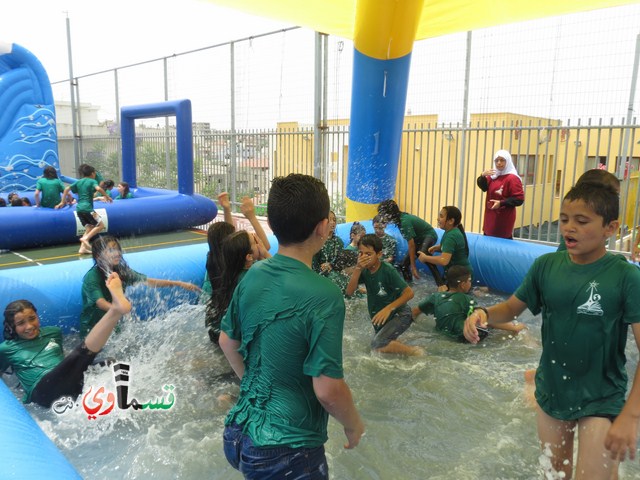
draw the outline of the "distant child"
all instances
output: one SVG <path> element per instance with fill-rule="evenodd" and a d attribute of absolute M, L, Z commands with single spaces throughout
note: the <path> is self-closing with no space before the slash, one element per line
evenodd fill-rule
<path fill-rule="evenodd" d="M 459 209 L 454 206 L 445 206 L 440 210 L 438 218 L 438 225 L 444 232 L 441 243 L 428 248 L 428 254 L 422 251 L 418 252 L 418 257 L 421 262 L 427 264 L 444 267 L 444 276 L 446 281 L 447 272 L 450 266 L 457 265 L 466 267 L 472 273 L 473 271 L 469 259 L 469 246 L 464 228 L 461 223 L 462 215 Z M 439 251 L 442 255 L 434 256 L 431 255 Z"/>
<path fill-rule="evenodd" d="M 560 213 L 560 229 L 568 250 L 544 255 L 535 260 L 521 285 L 509 299 L 484 311 L 476 310 L 465 322 L 464 335 L 472 344 L 478 341 L 477 325 L 496 325 L 510 321 L 528 308 L 534 315 L 542 312 L 542 353 L 535 377 L 538 433 L 543 450 L 550 458 L 553 473 L 567 479 L 573 475 L 574 435 L 578 434 L 577 477 L 606 479 L 615 473 L 618 461 L 635 457 L 638 422 L 640 415 L 640 371 L 637 367 L 633 384 L 626 402 L 627 381 L 625 349 L 629 324 L 640 347 L 640 311 L 637 300 L 640 289 L 640 271 L 622 256 L 608 253 L 604 241 L 618 231 L 619 199 L 615 189 L 601 183 L 582 182 L 570 190 L 564 198 Z"/>
<path fill-rule="evenodd" d="M 217 283 L 217 287 L 212 293 L 206 312 L 206 324 L 210 339 L 213 343 L 218 344 L 220 332 L 220 325 L 236 287 L 248 270 L 256 260 L 272 257 L 264 247 L 256 234 L 242 230 L 229 234 L 222 242 L 221 254 L 222 258 L 222 269 Z"/>
<path fill-rule="evenodd" d="M 410 282 L 413 277 L 420 279 L 415 262 L 419 251 L 427 252 L 429 248 L 437 242 L 437 234 L 432 226 L 422 219 L 414 215 L 400 211 L 399 207 L 394 200 L 389 199 L 380 203 L 378 207 L 378 214 L 386 221 L 390 223 L 394 223 L 399 229 L 403 237 L 407 242 L 408 252 L 401 264 L 401 270 L 406 281 Z M 444 283 L 437 268 L 428 263 L 427 266 L 433 275 L 437 285 L 441 285 Z"/>
<path fill-rule="evenodd" d="M 65 191 L 65 186 L 59 178 L 56 169 L 52 166 L 49 165 L 44 168 L 42 177 L 37 180 L 35 194 L 34 193 L 36 207 L 51 208 L 56 208 L 61 200 L 61 194 Z"/>
<path fill-rule="evenodd" d="M 373 219 L 373 225 L 375 234 L 381 239 L 382 243 L 383 260 L 393 265 L 396 255 L 397 243 L 396 239 L 385 231 L 387 224 L 384 220 L 381 215 L 376 215 Z"/>
<path fill-rule="evenodd" d="M 124 260 L 121 245 L 115 237 L 105 234 L 94 239 L 92 243 L 92 253 L 95 265 L 84 275 L 82 283 L 82 300 L 83 306 L 80 318 L 80 335 L 84 338 L 112 306 L 112 295 L 106 287 L 105 282 L 112 272 L 118 273 L 124 287 L 142 282 L 151 287 L 179 287 L 186 290 L 199 292 L 200 288 L 193 284 L 181 281 L 150 278 L 131 269 Z"/>
<path fill-rule="evenodd" d="M 130 188 L 128 183 L 126 182 L 121 182 L 117 185 L 117 189 L 119 193 L 115 198 L 115 200 L 129 199 L 134 198 L 133 194 L 130 192 Z"/>
<path fill-rule="evenodd" d="M 83 178 L 65 188 L 62 199 L 56 208 L 60 208 L 65 205 L 65 201 L 70 191 L 78 195 L 78 202 L 76 208 L 76 214 L 81 223 L 86 229 L 85 233 L 80 239 L 81 245 L 79 251 L 80 254 L 86 254 L 91 253 L 91 249 L 90 240 L 104 229 L 104 224 L 100 216 L 94 211 L 93 202 L 93 197 L 96 190 L 101 193 L 108 204 L 113 201 L 100 186 L 96 178 L 96 172 L 95 168 L 87 164 L 83 164 L 78 168 Z"/>
<path fill-rule="evenodd" d="M 336 216 L 334 212 L 330 210 L 328 218 L 329 233 L 321 249 L 313 256 L 312 265 L 313 270 L 329 279 L 340 288 L 343 294 L 349 279 L 349 277 L 345 271 L 345 268 L 353 266 L 347 260 L 345 253 L 344 241 L 335 233 L 337 222 Z"/>
<path fill-rule="evenodd" d="M 20 199 L 21 201 L 22 206 L 32 206 L 30 199 L 27 197 L 23 197 Z"/>
<path fill-rule="evenodd" d="M 114 184 L 113 180 L 107 179 L 105 179 L 101 181 L 100 180 L 99 184 L 101 188 L 105 191 L 108 197 L 112 198 L 111 194 L 111 190 L 112 190 L 115 184 Z M 94 201 L 105 201 L 104 196 L 102 196 L 97 190 L 94 194 Z"/>
<path fill-rule="evenodd" d="M 20 207 L 24 206 L 21 198 L 16 194 L 11 198 L 10 202 L 10 206 L 13 207 Z"/>
<path fill-rule="evenodd" d="M 363 225 L 356 221 L 352 225 L 350 229 L 350 243 L 346 247 L 347 250 L 358 251 L 358 244 L 361 238 L 366 234 L 366 230 Z"/>
<path fill-rule="evenodd" d="M 106 278 L 105 287 L 110 293 L 111 302 L 108 310 L 80 344 L 68 356 L 64 357 L 62 330 L 55 326 L 41 327 L 36 308 L 29 300 L 19 300 L 11 302 L 4 311 L 4 335 L 5 341 L 0 344 L 0 372 L 4 372 L 9 366 L 13 369 L 24 391 L 23 402 L 33 402 L 48 409 L 58 399 L 65 396 L 77 397 L 82 391 L 85 371 L 106 343 L 120 318 L 131 310 L 131 305 L 124 295 L 122 283 L 116 273 L 112 273 Z"/>
<path fill-rule="evenodd" d="M 355 292 L 360 282 L 364 282 L 367 292 L 367 302 L 369 312 L 375 332 L 370 348 L 382 353 L 395 353 L 409 355 L 420 355 L 424 353 L 422 348 L 409 346 L 396 339 L 409 328 L 412 322 L 411 310 L 406 303 L 414 297 L 413 291 L 402 278 L 395 268 L 388 263 L 382 261 L 382 241 L 374 234 L 366 234 L 361 239 L 358 246 L 359 250 L 358 262 L 352 274 L 346 289 L 346 294 L 351 295 Z"/>
<path fill-rule="evenodd" d="M 201 299 L 204 303 L 208 302 L 212 292 L 220 286 L 222 267 L 221 244 L 225 237 L 236 231 L 231 209 L 228 192 L 223 192 L 218 195 L 219 203 L 223 210 L 224 214 L 224 222 L 214 222 L 208 229 L 208 236 L 209 251 L 207 255 L 205 277 L 202 289 L 204 295 Z M 252 199 L 247 196 L 243 196 L 240 208 L 245 218 L 249 221 L 261 244 L 267 253 L 270 248 L 270 243 L 264 230 L 255 213 L 255 207 Z M 268 258 L 266 256 L 256 259 Z"/>
<path fill-rule="evenodd" d="M 0 197 L 0 207 L 6 207 L 7 205 L 6 200 L 4 198 Z"/>
<path fill-rule="evenodd" d="M 436 324 L 436 330 L 466 343 L 463 333 L 465 321 L 470 314 L 476 309 L 485 309 L 481 306 L 478 306 L 474 299 L 468 294 L 472 287 L 471 269 L 461 265 L 452 265 L 447 272 L 447 291 L 433 293 L 412 309 L 412 315 L 414 319 L 421 313 L 434 315 Z M 524 324 L 516 324 L 509 322 L 495 327 L 516 334 L 525 328 Z M 480 339 L 484 339 L 488 335 L 489 329 L 479 329 Z"/>

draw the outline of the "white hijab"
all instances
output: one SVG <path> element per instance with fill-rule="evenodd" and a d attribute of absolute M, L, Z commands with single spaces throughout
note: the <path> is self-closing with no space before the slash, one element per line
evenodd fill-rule
<path fill-rule="evenodd" d="M 511 174 L 517 176 L 521 181 L 521 178 L 518 174 L 517 170 L 514 165 L 512 159 L 511 154 L 506 150 L 498 150 L 495 154 L 493 160 L 495 169 L 495 160 L 500 157 L 505 159 L 506 163 L 504 170 L 497 170 L 497 173 L 491 176 L 491 179 L 494 180 L 499 176 Z"/>

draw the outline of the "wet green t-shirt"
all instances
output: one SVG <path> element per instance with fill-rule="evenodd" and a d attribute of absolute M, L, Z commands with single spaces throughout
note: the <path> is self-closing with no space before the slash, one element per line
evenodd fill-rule
<path fill-rule="evenodd" d="M 57 178 L 50 179 L 42 177 L 36 181 L 36 190 L 42 193 L 40 200 L 40 206 L 47 208 L 55 208 L 60 202 L 60 196 L 64 191 L 65 187 L 61 180 Z"/>
<path fill-rule="evenodd" d="M 82 300 L 83 306 L 80 319 L 80 334 L 83 339 L 98 321 L 103 317 L 106 312 L 100 309 L 95 303 L 102 297 L 108 302 L 112 302 L 112 297 L 106 285 L 106 282 L 97 265 L 95 265 L 83 276 L 82 291 Z M 147 277 L 133 270 L 129 269 L 129 273 L 121 279 L 123 288 L 137 283 L 146 281 Z"/>
<path fill-rule="evenodd" d="M 241 342 L 238 351 L 244 360 L 245 372 L 241 382 L 239 399 L 226 418 L 226 425 L 236 422 L 257 446 L 318 447 L 326 442 L 328 414 L 315 396 L 312 379 L 321 375 L 338 379 L 343 378 L 342 359 L 342 341 L 345 310 L 343 296 L 333 283 L 314 272 L 304 264 L 292 258 L 277 254 L 271 258 L 254 264 L 237 286 L 222 323 L 222 329 L 230 338 Z"/>
<path fill-rule="evenodd" d="M 434 241 L 437 241 L 437 234 L 434 228 L 429 223 L 414 215 L 404 212 L 402 212 L 400 217 L 401 221 L 399 228 L 403 237 L 408 241 L 412 239 L 414 240 L 417 251 L 422 245 L 426 237 L 431 237 Z"/>
<path fill-rule="evenodd" d="M 375 273 L 371 273 L 366 269 L 362 270 L 359 281 L 365 284 L 367 292 L 367 300 L 369 315 L 372 318 L 382 309 L 400 297 L 408 285 L 394 267 L 390 264 L 386 262 L 381 262 L 380 267 Z M 383 325 L 378 326 L 373 326 L 377 332 Z M 398 311 L 398 308 L 392 312 L 392 315 Z"/>
<path fill-rule="evenodd" d="M 434 315 L 436 323 L 436 330 L 446 334 L 459 340 L 464 340 L 463 331 L 465 321 L 472 311 L 476 304 L 475 300 L 465 293 L 459 292 L 438 292 L 432 294 L 418 304 L 418 308 L 424 313 Z"/>
<path fill-rule="evenodd" d="M 5 371 L 10 365 L 17 376 L 24 391 L 23 402 L 29 403 L 33 390 L 41 379 L 61 362 L 64 358 L 61 328 L 48 326 L 41 328 L 39 336 L 32 340 L 19 339 L 15 340 L 6 340 L 0 344 L 0 371 Z"/>
<path fill-rule="evenodd" d="M 89 177 L 85 177 L 72 184 L 70 188 L 72 192 L 78 194 L 78 200 L 76 208 L 76 212 L 82 212 L 89 213 L 93 211 L 93 197 L 96 190 L 95 187 L 99 185 L 98 181 Z"/>
<path fill-rule="evenodd" d="M 473 270 L 469 261 L 464 236 L 460 229 L 456 227 L 448 231 L 444 232 L 441 242 L 441 252 L 452 254 L 449 264 L 445 268 L 444 266 L 445 272 L 452 266 L 457 265 L 467 267 L 472 274 Z"/>
<path fill-rule="evenodd" d="M 624 405 L 627 383 L 625 348 L 629 323 L 640 323 L 640 310 L 636 299 L 640 288 L 640 270 L 621 256 L 608 253 L 594 263 L 583 265 L 572 263 L 567 251 L 544 254 L 535 261 L 515 295 L 535 314 L 542 312 L 542 354 L 536 374 L 536 400 L 547 414 L 560 420 L 572 420 L 595 415 L 618 415 Z"/>

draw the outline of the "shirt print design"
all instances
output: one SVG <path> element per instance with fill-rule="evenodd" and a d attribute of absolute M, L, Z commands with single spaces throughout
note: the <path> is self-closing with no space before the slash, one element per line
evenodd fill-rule
<path fill-rule="evenodd" d="M 577 313 L 582 314 L 602 316 L 603 312 L 602 308 L 600 304 L 601 295 L 597 293 L 597 289 L 598 283 L 595 281 L 591 281 L 586 291 L 590 291 L 588 300 L 577 308 Z"/>

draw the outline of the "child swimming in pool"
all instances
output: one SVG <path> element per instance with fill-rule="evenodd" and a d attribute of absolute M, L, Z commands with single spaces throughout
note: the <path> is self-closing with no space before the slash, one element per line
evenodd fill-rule
<path fill-rule="evenodd" d="M 86 337 L 91 330 L 111 307 L 112 297 L 105 283 L 111 272 L 117 272 L 124 287 L 142 282 L 151 287 L 179 287 L 186 290 L 199 292 L 200 288 L 193 284 L 181 281 L 150 278 L 131 269 L 124 260 L 121 245 L 115 237 L 108 235 L 95 238 L 91 245 L 94 265 L 83 277 L 82 288 L 82 298 L 83 306 L 80 318 L 80 333 L 82 338 Z"/>
<path fill-rule="evenodd" d="M 414 293 L 393 266 L 386 262 L 382 262 L 382 241 L 374 234 L 365 234 L 358 243 L 359 253 L 358 262 L 352 274 L 346 289 L 346 295 L 353 295 L 361 281 L 366 285 L 368 309 L 375 332 L 371 345 L 372 349 L 382 353 L 394 353 L 417 356 L 423 355 L 425 351 L 421 347 L 407 345 L 396 339 L 407 330 L 413 321 L 407 302 L 413 298 Z"/>
<path fill-rule="evenodd" d="M 85 371 L 106 343 L 120 318 L 131 310 L 131 306 L 123 291 L 123 285 L 117 273 L 112 273 L 106 278 L 105 286 L 109 292 L 111 300 L 108 310 L 91 330 L 82 343 L 65 358 L 62 347 L 62 334 L 60 328 L 53 326 L 41 327 L 36 308 L 29 300 L 19 300 L 11 302 L 4 310 L 4 335 L 5 341 L 0 344 L 0 371 L 4 372 L 9 366 L 17 376 L 24 391 L 23 402 L 33 402 L 48 408 L 58 399 L 65 396 L 77 397 L 82 391 Z"/>
<path fill-rule="evenodd" d="M 535 314 L 542 312 L 542 353 L 535 377 L 538 433 L 541 445 L 550 458 L 553 474 L 569 478 L 573 475 L 574 438 L 576 431 L 579 439 L 576 470 L 581 478 L 587 473 L 589 478 L 608 479 L 614 475 L 619 461 L 635 458 L 638 422 L 640 415 L 640 371 L 637 367 L 631 390 L 625 402 L 627 383 L 625 348 L 630 324 L 640 351 L 640 311 L 636 300 L 640 285 L 640 271 L 621 256 L 608 253 L 605 247 L 605 240 L 618 232 L 619 198 L 614 189 L 601 183 L 582 182 L 571 189 L 564 198 L 560 214 L 560 226 L 567 250 L 546 254 L 536 259 L 521 285 L 509 299 L 484 311 L 477 310 L 465 321 L 464 336 L 472 343 L 479 341 L 476 325 L 496 325 L 510 321 L 528 308 Z"/>

